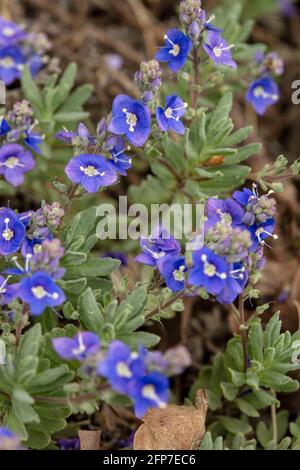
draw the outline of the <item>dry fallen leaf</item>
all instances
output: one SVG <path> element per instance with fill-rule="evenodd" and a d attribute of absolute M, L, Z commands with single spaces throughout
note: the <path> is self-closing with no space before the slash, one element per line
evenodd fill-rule
<path fill-rule="evenodd" d="M 169 405 L 165 408 L 151 408 L 142 419 L 144 423 L 140 427 L 135 434 L 134 441 L 134 450 L 188 450 L 198 448 L 205 431 L 205 423 L 207 407 L 207 400 L 204 390 L 198 390 L 196 400 L 196 407 L 192 406 L 185 406 Z"/>
<path fill-rule="evenodd" d="M 78 433 L 80 441 L 80 449 L 83 450 L 99 450 L 100 448 L 101 431 L 80 430 Z"/>

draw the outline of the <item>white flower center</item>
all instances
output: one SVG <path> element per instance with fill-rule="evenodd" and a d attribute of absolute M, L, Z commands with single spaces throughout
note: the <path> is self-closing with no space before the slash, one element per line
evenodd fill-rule
<path fill-rule="evenodd" d="M 142 396 L 145 398 L 153 401 L 156 402 L 159 407 L 162 408 L 166 407 L 166 403 L 160 400 L 160 399 L 157 394 L 154 386 L 150 384 L 148 384 L 143 387 L 141 391 Z"/>
<path fill-rule="evenodd" d="M 73 349 L 72 348 L 72 353 L 76 356 L 81 354 L 86 351 L 86 347 L 83 342 L 82 334 L 80 332 L 78 335 L 78 347 Z"/>
<path fill-rule="evenodd" d="M 8 26 L 6 27 L 4 27 L 2 31 L 3 36 L 4 36 L 8 38 L 13 36 L 15 32 L 15 31 L 12 27 Z"/>
<path fill-rule="evenodd" d="M 185 272 L 184 274 L 185 266 L 183 265 L 179 267 L 179 269 L 173 271 L 173 276 L 175 280 L 181 282 L 185 280 Z"/>
<path fill-rule="evenodd" d="M 105 174 L 105 172 L 100 172 L 92 165 L 88 165 L 87 167 L 81 166 L 80 165 L 80 169 L 85 175 L 89 177 L 100 176 L 104 176 Z"/>
<path fill-rule="evenodd" d="M 201 257 L 202 262 L 203 260 L 204 266 L 204 272 L 208 277 L 212 277 L 216 276 L 223 280 L 225 280 L 227 277 L 226 273 L 218 273 L 215 265 L 212 264 L 207 261 L 207 257 L 204 253 Z"/>
<path fill-rule="evenodd" d="M 54 300 L 58 298 L 59 297 L 58 293 L 55 293 L 51 294 L 46 291 L 44 287 L 40 285 L 41 286 L 38 286 L 32 287 L 31 291 L 36 298 L 40 300 L 44 298 L 45 297 L 50 297 L 54 299 Z"/>
<path fill-rule="evenodd" d="M 7 159 L 5 162 L 1 163 L 0 162 L 0 166 L 5 166 L 10 169 L 13 169 L 18 166 L 20 167 L 24 167 L 24 165 L 20 163 L 19 162 L 19 158 L 15 156 L 12 156 L 8 158 Z"/>
<path fill-rule="evenodd" d="M 126 122 L 129 126 L 129 130 L 130 132 L 134 132 L 135 128 L 137 124 L 137 118 L 136 114 L 129 112 L 128 112 L 126 108 L 123 108 L 123 112 L 126 116 Z"/>
<path fill-rule="evenodd" d="M 165 116 L 169 119 L 172 117 L 173 113 L 173 112 L 172 108 L 168 107 L 165 111 Z"/>
<path fill-rule="evenodd" d="M 10 229 L 8 225 L 10 220 L 8 219 L 10 218 L 5 218 L 4 222 L 5 222 L 6 227 L 4 231 L 2 232 L 2 236 L 6 241 L 10 241 L 14 236 L 14 232 Z"/>
<path fill-rule="evenodd" d="M 261 98 L 266 99 L 270 98 L 275 100 L 278 99 L 278 95 L 267 93 L 262 86 L 257 86 L 253 91 L 253 95 L 257 98 Z"/>
<path fill-rule="evenodd" d="M 174 55 L 172 56 L 177 57 L 179 54 L 181 50 L 180 46 L 178 44 L 174 44 L 172 49 L 169 52 L 169 54 Z"/>
<path fill-rule="evenodd" d="M 9 69 L 15 66 L 16 65 L 14 60 L 9 56 L 6 56 L 1 59 L 0 60 L 0 66 L 5 67 L 3 68 Z"/>
<path fill-rule="evenodd" d="M 127 363 L 125 362 L 118 362 L 116 366 L 116 371 L 118 376 L 130 379 L 132 377 L 132 373 L 129 368 Z"/>

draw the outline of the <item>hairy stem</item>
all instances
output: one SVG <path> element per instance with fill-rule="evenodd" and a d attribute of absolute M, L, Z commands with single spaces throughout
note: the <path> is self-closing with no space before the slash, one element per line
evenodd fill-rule
<path fill-rule="evenodd" d="M 239 305 L 240 323 L 240 327 L 242 342 L 244 361 L 244 371 L 246 372 L 248 365 L 247 344 L 248 339 L 247 332 L 246 320 L 245 317 L 244 302 L 242 294 L 240 294 L 239 299 Z"/>
<path fill-rule="evenodd" d="M 146 319 L 150 319 L 157 315 L 162 310 L 163 310 L 173 304 L 173 303 L 181 298 L 182 298 L 185 293 L 185 291 L 180 291 L 174 296 L 162 305 L 158 307 L 147 313 L 146 318 Z"/>

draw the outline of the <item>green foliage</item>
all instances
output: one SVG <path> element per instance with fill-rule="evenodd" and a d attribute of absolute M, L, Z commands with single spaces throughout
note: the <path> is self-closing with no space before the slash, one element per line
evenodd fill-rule
<path fill-rule="evenodd" d="M 62 430 L 66 425 L 65 418 L 70 415 L 70 409 L 67 403 L 60 404 L 55 401 L 60 398 L 63 402 L 66 397 L 62 387 L 74 377 L 67 365 L 60 365 L 52 368 L 49 359 L 43 357 L 43 349 L 44 341 L 39 323 L 38 324 L 29 329 L 22 337 L 14 358 L 11 354 L 7 355 L 7 365 L 0 365 L 0 403 L 3 416 L 3 422 L 23 439 L 28 446 L 34 449 L 42 449 L 49 445 L 53 433 Z"/>
<path fill-rule="evenodd" d="M 191 128 L 187 130 L 184 142 L 176 143 L 166 135 L 160 145 L 150 151 L 150 164 L 153 175 L 149 176 L 140 186 L 131 186 L 129 194 L 134 202 L 143 200 L 147 203 L 174 201 L 174 191 L 179 186 L 185 196 L 183 202 L 188 198 L 199 201 L 211 196 L 223 194 L 243 184 L 251 169 L 242 163 L 248 158 L 258 152 L 260 148 L 260 144 L 249 144 L 241 147 L 239 144 L 245 140 L 252 131 L 251 125 L 233 132 L 234 125 L 229 115 L 232 108 L 232 93 L 227 93 L 221 98 L 213 111 L 208 112 L 204 109 L 199 113 L 199 117 L 193 121 Z M 217 156 L 222 163 L 214 166 L 212 158 Z M 175 197 L 180 201 L 180 192 Z"/>
<path fill-rule="evenodd" d="M 253 423 L 261 416 L 262 410 L 271 407 L 278 408 L 280 404 L 275 392 L 293 392 L 299 388 L 299 382 L 289 377 L 288 373 L 299 369 L 300 365 L 297 359 L 299 351 L 299 342 L 297 334 L 293 336 L 287 331 L 281 334 L 281 322 L 278 314 L 274 314 L 264 329 L 259 318 L 250 322 L 248 334 L 248 366 L 246 372 L 244 368 L 243 351 L 241 337 L 237 336 L 229 341 L 224 354 L 218 353 L 214 358 L 212 365 L 203 368 L 198 380 L 191 390 L 190 396 L 193 400 L 197 388 L 205 388 L 209 402 L 209 408 L 214 418 L 212 423 L 209 427 L 214 436 L 216 431 L 229 442 L 239 434 L 250 436 L 254 433 Z M 272 425 L 268 428 L 264 421 L 258 421 L 256 428 L 256 434 L 259 444 L 264 448 L 288 448 L 292 440 L 285 437 L 288 427 L 288 412 L 280 411 L 277 415 L 277 442 L 274 443 Z M 296 423 L 290 428 L 295 438 L 293 444 L 297 446 L 298 430 L 298 424 Z"/>

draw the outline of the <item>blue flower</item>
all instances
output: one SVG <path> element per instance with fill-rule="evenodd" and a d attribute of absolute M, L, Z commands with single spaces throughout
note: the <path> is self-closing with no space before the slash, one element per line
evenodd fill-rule
<path fill-rule="evenodd" d="M 9 255 L 18 251 L 19 250 L 25 236 L 25 228 L 24 224 L 20 221 L 18 215 L 10 209 L 4 208 L 0 210 L 0 255 Z"/>
<path fill-rule="evenodd" d="M 172 130 L 175 132 L 183 135 L 185 131 L 185 128 L 180 118 L 183 117 L 186 111 L 187 104 L 183 102 L 183 100 L 175 95 L 170 95 L 172 96 L 167 96 L 165 108 L 158 107 L 156 111 L 156 116 L 159 128 L 166 133 L 168 130 Z"/>
<path fill-rule="evenodd" d="M 1 119 L 0 117 L 0 136 L 3 136 L 7 134 L 11 129 L 11 128 L 7 121 L 2 117 Z"/>
<path fill-rule="evenodd" d="M 19 296 L 24 302 L 29 304 L 30 308 L 31 314 L 38 317 L 48 307 L 54 307 L 62 304 L 65 300 L 65 296 L 62 290 L 55 284 L 50 275 L 41 271 L 40 271 L 33 274 L 32 276 L 23 278 L 20 283 L 19 292 Z"/>
<path fill-rule="evenodd" d="M 25 130 L 25 135 L 24 142 L 27 146 L 28 147 L 37 153 L 40 154 L 42 153 L 39 147 L 43 141 L 43 137 L 39 134 L 31 131 L 32 130 L 27 130 L 26 132 Z"/>
<path fill-rule="evenodd" d="M 228 276 L 228 266 L 225 260 L 221 257 L 215 254 L 210 250 L 205 247 L 192 253 L 193 265 L 190 271 L 189 278 L 190 284 L 197 287 L 202 287 L 206 289 L 209 294 L 219 294 L 225 286 Z"/>
<path fill-rule="evenodd" d="M 279 91 L 278 87 L 276 83 L 272 78 L 268 76 L 264 76 L 251 84 L 247 92 L 246 97 L 247 101 L 252 104 L 253 107 L 257 114 L 262 115 L 266 112 L 267 107 L 272 105 L 279 101 Z"/>
<path fill-rule="evenodd" d="M 80 443 L 79 438 L 61 438 L 63 439 L 58 439 L 57 442 L 59 446 L 60 450 L 80 450 Z"/>
<path fill-rule="evenodd" d="M 117 173 L 105 159 L 103 156 L 94 154 L 82 154 L 71 159 L 66 167 L 65 171 L 70 180 L 75 183 L 81 184 L 86 191 L 92 193 L 97 192 L 99 188 L 109 186 L 116 182 L 118 178 Z"/>
<path fill-rule="evenodd" d="M 129 387 L 129 395 L 134 399 L 134 407 L 136 416 L 140 418 L 143 417 L 149 408 L 158 407 L 163 408 L 167 405 L 169 397 L 169 382 L 168 378 L 158 372 L 152 372 L 132 382 Z"/>
<path fill-rule="evenodd" d="M 192 40 L 181 31 L 177 29 L 172 29 L 167 32 L 164 38 L 165 40 L 165 44 L 156 54 L 155 58 L 161 62 L 166 62 L 171 70 L 175 73 L 183 67 L 187 61 L 188 55 L 192 47 Z"/>
<path fill-rule="evenodd" d="M 220 34 L 214 31 L 208 31 L 208 43 L 203 45 L 204 49 L 216 65 L 225 65 L 233 68 L 237 68 L 236 62 L 232 59 L 231 50 L 233 46 L 229 46 L 227 42 L 224 40 Z"/>
<path fill-rule="evenodd" d="M 206 204 L 205 211 L 207 219 L 205 223 L 205 228 L 206 230 L 212 227 L 217 223 L 221 221 L 226 224 L 234 227 L 238 226 L 242 224 L 245 213 L 245 211 L 239 203 L 230 198 L 223 200 L 218 199 L 214 198 L 209 198 Z"/>
<path fill-rule="evenodd" d="M 23 40 L 26 38 L 26 34 L 23 29 L 14 23 L 5 19 L 2 17 L 0 17 L 0 46 L 2 47 L 11 45 Z"/>
<path fill-rule="evenodd" d="M 79 332 L 74 338 L 62 337 L 52 339 L 53 347 L 57 354 L 64 359 L 69 360 L 76 360 L 83 361 L 88 357 L 95 354 L 99 350 L 100 346 L 100 342 L 99 337 L 95 333 L 89 332 Z"/>
<path fill-rule="evenodd" d="M 253 242 L 253 244 L 251 248 L 252 251 L 256 249 L 258 245 L 267 246 L 268 246 L 265 240 L 270 237 L 271 237 L 275 240 L 279 237 L 275 234 L 273 234 L 273 233 L 275 229 L 275 222 L 273 218 L 271 218 L 266 222 L 262 224 L 254 224 L 249 227 L 249 231 L 250 231 Z"/>
<path fill-rule="evenodd" d="M 1 147 L 0 152 L 0 172 L 9 183 L 16 187 L 22 184 L 24 180 L 24 174 L 34 168 L 35 164 L 35 161 L 31 152 L 24 149 L 21 145 L 15 144 L 6 144 Z"/>
<path fill-rule="evenodd" d="M 17 79 L 21 77 L 22 71 L 24 67 L 25 62 L 25 58 L 22 51 L 19 47 L 15 46 L 8 46 L 8 47 L 0 49 L 0 80 L 3 80 L 6 85 L 10 85 Z"/>
<path fill-rule="evenodd" d="M 4 277 L 0 275 L 0 305 L 6 305 L 10 303 L 17 297 L 18 293 L 19 284 L 8 284 L 9 276 L 5 279 Z"/>
<path fill-rule="evenodd" d="M 248 271 L 239 263 L 234 263 L 229 270 L 228 277 L 226 281 L 225 285 L 220 293 L 216 297 L 217 301 L 223 304 L 228 304 L 232 303 L 243 290 L 248 280 Z"/>
<path fill-rule="evenodd" d="M 80 122 L 77 127 L 77 128 L 76 132 L 69 131 L 65 129 L 61 130 L 54 136 L 58 139 L 66 143 L 71 144 L 75 144 L 79 142 L 85 143 L 87 145 L 95 145 L 96 143 L 96 138 L 90 134 L 90 133 L 87 127 L 81 122 Z"/>
<path fill-rule="evenodd" d="M 22 449 L 19 437 L 7 427 L 0 427 L 0 450 L 22 450 Z"/>
<path fill-rule="evenodd" d="M 107 258 L 108 257 L 119 260 L 121 262 L 121 266 L 128 266 L 128 259 L 126 255 L 126 254 L 120 252 L 112 251 L 108 251 L 110 252 L 106 252 L 103 256 L 103 258 Z"/>
<path fill-rule="evenodd" d="M 143 253 L 139 254 L 134 260 L 141 263 L 151 266 L 156 266 L 158 261 L 161 259 L 167 254 L 174 256 L 179 255 L 181 251 L 181 247 L 179 242 L 172 237 L 160 224 L 155 229 L 153 233 L 149 238 L 141 236 L 140 241 L 140 245 L 142 249 Z"/>
<path fill-rule="evenodd" d="M 98 364 L 97 368 L 97 372 L 108 379 L 113 389 L 124 394 L 128 393 L 128 385 L 132 380 L 142 376 L 145 374 L 145 367 L 143 355 L 136 353 L 132 353 L 128 346 L 121 341 L 115 340 L 110 345 L 107 353 L 107 357 Z"/>
<path fill-rule="evenodd" d="M 122 175 L 126 176 L 127 175 L 127 171 L 126 170 L 130 169 L 132 166 L 132 158 L 125 154 L 126 148 L 125 141 L 121 138 L 117 138 L 115 145 L 113 147 L 110 151 L 111 157 L 109 160 L 110 165 L 114 168 L 113 169 Z"/>
<path fill-rule="evenodd" d="M 126 95 L 118 95 L 114 100 L 112 110 L 113 115 L 108 128 L 110 132 L 119 135 L 125 135 L 129 142 L 138 147 L 142 146 L 147 140 L 151 130 L 151 114 L 148 108 L 143 103 L 132 98 Z"/>
<path fill-rule="evenodd" d="M 185 273 L 187 269 L 184 256 L 179 257 L 175 257 L 171 255 L 167 255 L 158 261 L 158 268 L 161 274 L 164 278 L 166 282 L 167 287 L 174 292 L 180 291 L 185 288 Z"/>
<path fill-rule="evenodd" d="M 254 198 L 257 199 L 257 196 L 254 192 L 247 188 L 243 188 L 242 191 L 235 191 L 233 194 L 233 198 L 243 206 L 247 206 L 248 202 L 250 198 Z"/>

